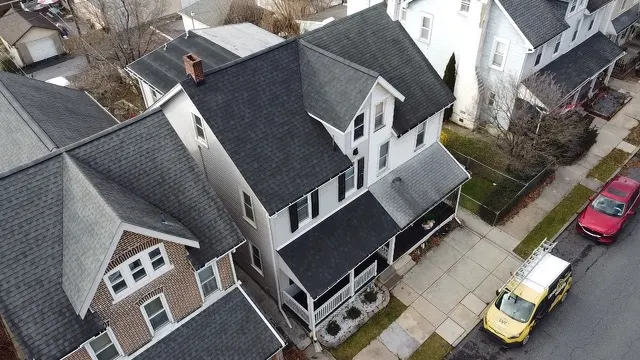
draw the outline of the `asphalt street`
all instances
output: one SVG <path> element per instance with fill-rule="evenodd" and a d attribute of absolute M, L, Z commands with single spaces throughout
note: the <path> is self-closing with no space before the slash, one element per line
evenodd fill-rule
<path fill-rule="evenodd" d="M 575 223 L 570 225 L 558 239 L 558 243 L 553 253 L 566 260 L 571 261 L 574 267 L 574 285 L 569 294 L 567 300 L 542 320 L 534 331 L 529 342 L 524 348 L 510 349 L 501 349 L 476 327 L 454 350 L 449 356 L 449 360 L 488 360 L 527 359 L 544 360 L 548 359 L 585 360 L 605 359 L 640 360 L 640 215 L 636 215 L 627 225 L 617 242 L 608 247 L 597 244 L 579 235 L 575 229 Z"/>

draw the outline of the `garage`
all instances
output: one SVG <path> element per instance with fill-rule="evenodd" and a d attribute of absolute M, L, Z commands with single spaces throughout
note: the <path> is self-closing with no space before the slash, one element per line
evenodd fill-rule
<path fill-rule="evenodd" d="M 49 37 L 33 41 L 26 43 L 27 48 L 31 56 L 33 62 L 36 62 L 57 55 L 58 53 L 55 42 L 53 38 Z"/>

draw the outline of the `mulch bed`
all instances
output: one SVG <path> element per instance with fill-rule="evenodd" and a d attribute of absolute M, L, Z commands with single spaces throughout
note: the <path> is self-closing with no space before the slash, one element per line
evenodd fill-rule
<path fill-rule="evenodd" d="M 284 359 L 287 360 L 308 360 L 307 356 L 305 355 L 303 351 L 299 350 L 295 345 L 288 345 L 283 351 Z"/>
<path fill-rule="evenodd" d="M 19 360 L 15 352 L 15 348 L 4 327 L 0 319 L 0 359 L 5 360 Z"/>
<path fill-rule="evenodd" d="M 499 223 L 501 225 L 505 224 L 518 214 L 521 210 L 525 208 L 539 197 L 544 189 L 555 179 L 555 172 L 549 176 L 543 181 L 535 187 L 517 203 L 514 207 Z"/>

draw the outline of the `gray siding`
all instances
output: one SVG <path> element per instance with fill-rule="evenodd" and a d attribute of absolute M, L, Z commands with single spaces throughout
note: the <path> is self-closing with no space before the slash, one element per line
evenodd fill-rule
<path fill-rule="evenodd" d="M 238 264 L 258 282 L 270 292 L 272 296 L 277 297 L 276 276 L 274 272 L 273 249 L 270 240 L 270 235 L 268 214 L 248 185 L 233 162 L 209 128 L 205 123 L 208 148 L 204 146 L 196 139 L 192 120 L 191 113 L 199 114 L 191 101 L 185 93 L 181 91 L 169 101 L 162 106 L 163 111 L 187 148 L 196 161 L 203 169 L 208 180 L 221 200 L 227 211 L 246 239 L 260 249 L 264 276 L 260 275 L 251 265 L 251 261 L 248 243 L 239 248 L 234 258 Z M 251 195 L 254 203 L 254 210 L 256 221 L 255 227 L 244 219 L 243 209 L 240 194 L 240 189 Z"/>

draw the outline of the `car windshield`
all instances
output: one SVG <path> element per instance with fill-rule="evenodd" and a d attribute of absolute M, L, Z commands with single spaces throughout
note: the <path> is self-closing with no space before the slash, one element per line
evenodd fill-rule
<path fill-rule="evenodd" d="M 525 323 L 529 320 L 534 309 L 534 304 L 521 298 L 516 295 L 511 293 L 508 291 L 504 291 L 501 296 L 497 300 L 495 305 L 499 310 L 518 322 Z"/>
<path fill-rule="evenodd" d="M 607 197 L 601 194 L 592 202 L 592 207 L 597 211 L 609 215 L 609 216 L 620 217 L 622 216 L 624 211 L 625 205 L 624 203 Z"/>

